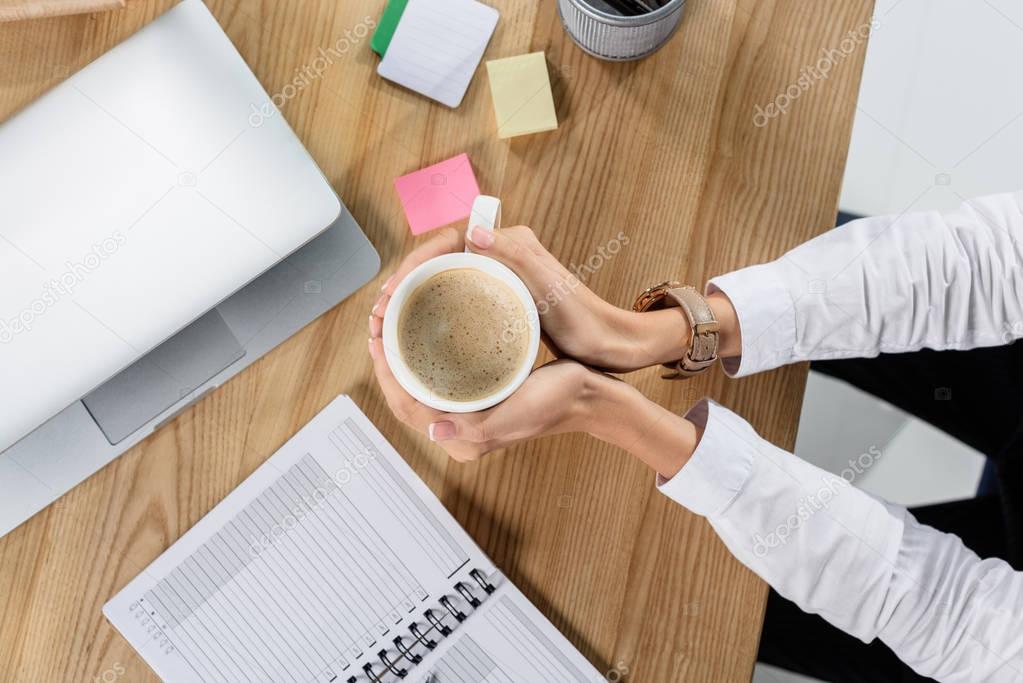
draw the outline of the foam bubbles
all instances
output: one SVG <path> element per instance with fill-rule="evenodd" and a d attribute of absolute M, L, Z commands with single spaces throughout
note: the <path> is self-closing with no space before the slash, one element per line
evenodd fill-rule
<path fill-rule="evenodd" d="M 405 362 L 421 382 L 441 398 L 459 401 L 473 401 L 492 395 L 510 382 L 520 367 L 528 349 L 529 327 L 526 323 L 526 311 L 513 291 L 500 280 L 475 269 L 464 268 L 445 271 L 432 277 L 418 287 L 408 298 L 399 319 L 398 334 L 400 351 Z"/>

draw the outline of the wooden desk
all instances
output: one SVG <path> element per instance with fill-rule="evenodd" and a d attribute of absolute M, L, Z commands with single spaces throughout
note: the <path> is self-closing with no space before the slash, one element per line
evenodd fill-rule
<path fill-rule="evenodd" d="M 617 450 L 578 435 L 535 442 L 471 465 L 458 465 L 392 418 L 373 381 L 366 351 L 366 318 L 382 277 L 0 542 L 0 682 L 86 681 L 123 667 L 128 681 L 156 678 L 101 616 L 101 606 L 220 500 L 338 393 L 350 393 L 499 565 L 609 679 L 641 682 L 750 680 L 767 586 L 732 558 L 707 524 L 654 491 L 652 474 Z M 872 0 L 691 0 L 682 28 L 666 49 L 640 63 L 612 64 L 591 59 L 572 44 L 559 25 L 553 1 L 488 0 L 503 12 L 488 58 L 546 50 L 562 124 L 558 132 L 505 141 L 497 140 L 486 76 L 478 73 L 461 108 L 451 111 L 377 78 L 367 36 L 285 104 L 284 114 L 378 248 L 388 273 L 413 245 L 392 186 L 392 178 L 467 150 L 484 191 L 504 198 L 506 221 L 528 223 L 562 261 L 581 264 L 621 231 L 630 243 L 588 279 L 595 291 L 622 305 L 654 281 L 671 275 L 696 284 L 715 274 L 775 257 L 833 224 L 864 54 L 862 45 L 794 101 L 787 113 L 758 128 L 753 122 L 754 106 L 770 102 L 848 33 L 869 22 Z M 276 94 L 318 53 L 378 17 L 384 2 L 211 0 L 211 8 L 268 91 Z M 126 10 L 0 26 L 0 118 L 9 115 L 165 10 L 171 0 L 131 0 Z M 807 368 L 794 367 L 733 382 L 716 373 L 692 383 L 662 383 L 651 370 L 629 377 L 651 398 L 680 411 L 705 393 L 736 409 L 777 445 L 793 446 Z"/>

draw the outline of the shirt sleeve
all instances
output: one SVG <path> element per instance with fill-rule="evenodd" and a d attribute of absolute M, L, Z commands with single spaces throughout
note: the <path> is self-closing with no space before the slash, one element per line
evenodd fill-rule
<path fill-rule="evenodd" d="M 806 612 L 817 613 L 833 625 L 866 642 L 879 638 L 919 674 L 950 683 L 973 681 L 1023 681 L 1023 576 L 999 559 L 982 560 L 964 546 L 959 538 L 919 524 L 906 509 L 876 499 L 850 484 L 882 454 L 874 449 L 863 454 L 836 477 L 766 442 L 740 417 L 711 401 L 702 401 L 686 416 L 705 430 L 691 460 L 670 480 L 658 478 L 660 492 L 707 519 L 735 557 Z"/>
<path fill-rule="evenodd" d="M 776 261 L 743 269 L 711 280 L 707 290 L 724 292 L 737 310 L 742 336 L 742 356 L 725 362 L 725 369 L 731 376 L 743 376 L 799 361 L 873 356 L 922 349 L 964 349 L 1005 344 L 1023 335 L 1023 198 L 1023 192 L 973 199 L 951 212 L 923 212 L 860 219 L 847 224 L 795 248 Z"/>

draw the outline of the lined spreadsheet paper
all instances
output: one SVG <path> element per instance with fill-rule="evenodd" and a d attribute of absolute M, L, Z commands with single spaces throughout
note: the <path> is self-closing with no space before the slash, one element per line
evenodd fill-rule
<path fill-rule="evenodd" d="M 589 680 L 602 680 L 560 634 L 512 587 L 350 399 L 339 397 L 103 608 L 106 616 L 165 682 L 363 683 L 404 680 L 469 681 L 529 680 L 536 666 L 523 659 L 536 643 L 570 661 Z M 508 650 L 486 618 L 508 600 L 526 620 L 504 619 L 526 649 Z M 485 678 L 467 679 L 457 672 L 468 658 L 491 671 Z M 474 639 L 464 652 L 451 645 L 466 637 Z"/>
<path fill-rule="evenodd" d="M 498 22 L 499 14 L 497 10 L 474 0 L 410 0 L 401 18 L 378 70 L 379 75 L 453 108 L 459 106 L 477 69 Z"/>

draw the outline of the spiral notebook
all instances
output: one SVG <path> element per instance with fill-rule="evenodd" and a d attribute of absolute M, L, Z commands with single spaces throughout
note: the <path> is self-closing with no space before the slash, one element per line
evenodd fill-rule
<path fill-rule="evenodd" d="M 342 395 L 331 404 L 103 608 L 104 614 L 162 679 L 170 683 L 217 682 L 372 683 L 404 680 L 439 683 L 598 682 L 605 680 L 492 563 L 351 400 Z"/>

